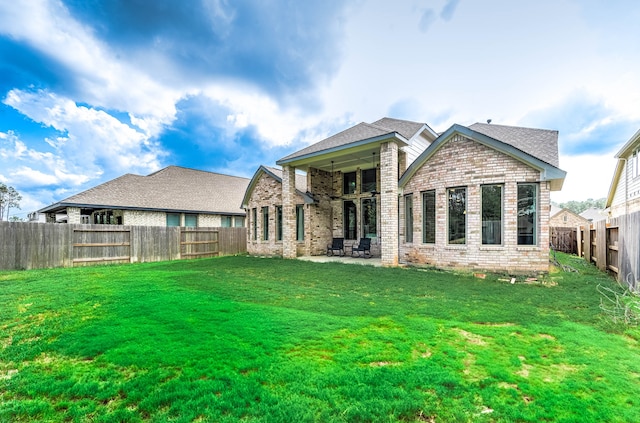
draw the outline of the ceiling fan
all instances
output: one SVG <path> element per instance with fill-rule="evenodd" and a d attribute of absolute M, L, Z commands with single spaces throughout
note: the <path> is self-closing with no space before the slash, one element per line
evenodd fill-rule
<path fill-rule="evenodd" d="M 375 152 L 376 151 L 372 152 L 372 167 L 375 169 L 377 169 L 375 165 Z M 374 191 L 371 191 L 371 196 L 372 198 L 380 194 L 380 192 L 376 190 L 372 190 Z M 377 180 L 376 182 L 376 187 L 377 185 Z M 376 177 L 377 179 L 377 174 Z"/>

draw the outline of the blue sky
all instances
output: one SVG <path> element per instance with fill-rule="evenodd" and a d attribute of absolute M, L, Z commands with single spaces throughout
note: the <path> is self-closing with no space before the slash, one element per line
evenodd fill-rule
<path fill-rule="evenodd" d="M 69 1 L 17 0 L 0 2 L 0 181 L 17 189 L 24 196 L 19 216 L 126 173 L 147 174 L 171 164 L 250 177 L 260 164 L 273 165 L 277 159 L 354 124 L 387 116 L 424 122 L 440 132 L 455 123 L 466 125 L 491 119 L 493 123 L 559 130 L 560 167 L 569 172 L 562 192 L 552 194 L 552 200 L 563 201 L 606 197 L 613 173 L 616 152 L 640 127 L 640 25 L 640 3 L 628 1 L 550 0 L 529 1 L 413 0 L 391 2 L 383 0 L 332 1 L 130 0 L 75 0 Z"/>

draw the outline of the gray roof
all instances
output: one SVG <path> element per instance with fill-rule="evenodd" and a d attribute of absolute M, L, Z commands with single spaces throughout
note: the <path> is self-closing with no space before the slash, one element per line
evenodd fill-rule
<path fill-rule="evenodd" d="M 407 140 L 411 139 L 419 131 L 427 124 L 388 118 L 383 118 L 371 124 L 363 122 L 291 154 L 279 160 L 278 163 L 300 157 L 349 145 L 354 143 L 397 133 Z"/>
<path fill-rule="evenodd" d="M 175 166 L 170 166 L 147 176 L 127 174 L 67 198 L 53 205 L 43 208 L 39 212 L 46 212 L 69 206 L 153 210 L 184 211 L 217 214 L 245 214 L 241 206 L 243 196 L 250 179 Z"/>
<path fill-rule="evenodd" d="M 555 205 L 551 204 L 550 208 L 550 212 L 549 216 L 552 217 L 556 215 L 562 211 L 564 209 Z"/>
<path fill-rule="evenodd" d="M 480 133 L 510 145 L 528 154 L 554 166 L 559 168 L 558 149 L 558 131 L 554 130 L 539 129 L 488 124 L 479 123 L 475 123 L 467 127 L 473 130 Z"/>
<path fill-rule="evenodd" d="M 307 180 L 306 175 L 296 174 L 295 175 L 295 188 L 302 193 L 307 192 Z M 263 166 L 268 170 L 276 176 L 279 180 L 279 182 L 282 182 L 283 173 L 282 169 L 266 166 Z"/>
<path fill-rule="evenodd" d="M 415 122 L 410 121 L 402 120 L 386 117 L 380 119 L 372 124 L 380 127 L 387 128 L 398 133 L 408 140 L 410 139 L 427 124 L 423 123 Z"/>
<path fill-rule="evenodd" d="M 598 209 L 594 208 L 589 208 L 579 214 L 582 217 L 592 222 L 596 222 L 607 219 L 607 214 L 608 213 L 603 210 Z"/>

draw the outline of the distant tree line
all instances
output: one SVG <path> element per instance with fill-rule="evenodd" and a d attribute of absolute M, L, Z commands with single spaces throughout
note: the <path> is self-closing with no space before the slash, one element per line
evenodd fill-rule
<path fill-rule="evenodd" d="M 606 202 L 605 198 L 595 200 L 591 198 L 583 201 L 570 201 L 562 203 L 552 203 L 561 208 L 567 209 L 577 214 L 579 214 L 588 209 L 593 208 L 601 210 L 604 209 Z"/>
<path fill-rule="evenodd" d="M 4 183 L 0 182 L 0 221 L 5 220 L 9 220 L 10 209 L 20 209 L 20 201 L 22 200 L 22 196 L 13 187 L 5 185 Z"/>

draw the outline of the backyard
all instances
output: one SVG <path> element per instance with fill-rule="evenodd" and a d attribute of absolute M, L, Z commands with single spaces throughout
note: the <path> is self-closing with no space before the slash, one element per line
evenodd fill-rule
<path fill-rule="evenodd" d="M 467 422 L 640 422 L 640 328 L 617 321 L 600 309 L 599 285 L 619 291 L 615 281 L 576 257 L 558 254 L 566 270 L 556 268 L 545 277 L 531 278 L 451 272 L 432 269 L 402 269 L 238 256 L 200 260 L 44 270 L 0 272 L 0 421 L 185 422 Z"/>

